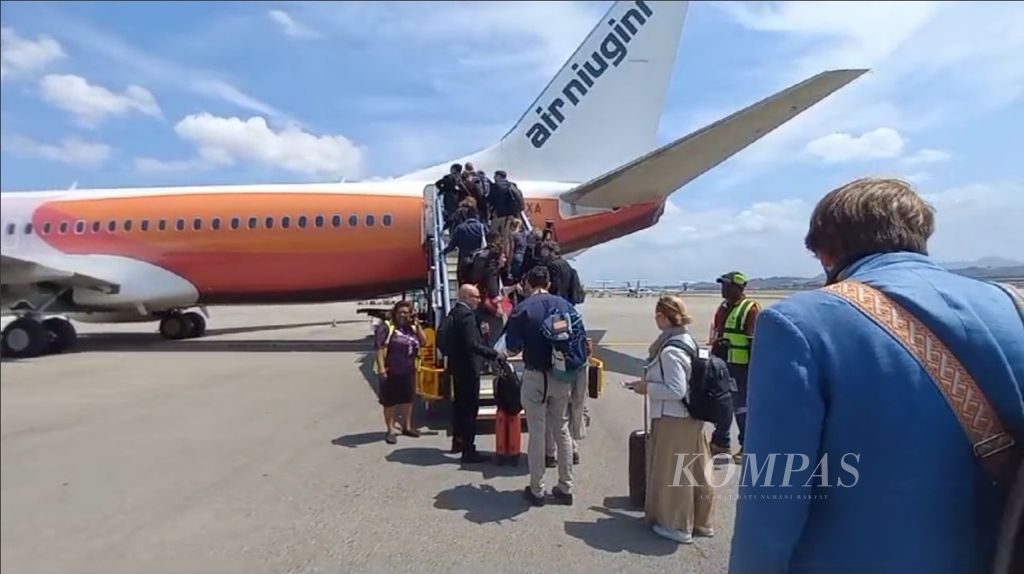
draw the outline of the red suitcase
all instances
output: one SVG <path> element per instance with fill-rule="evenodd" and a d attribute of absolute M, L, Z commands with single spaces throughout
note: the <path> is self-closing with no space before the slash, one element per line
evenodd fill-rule
<path fill-rule="evenodd" d="M 522 444 L 521 414 L 510 415 L 498 409 L 496 420 L 496 449 L 497 465 L 518 466 Z"/>

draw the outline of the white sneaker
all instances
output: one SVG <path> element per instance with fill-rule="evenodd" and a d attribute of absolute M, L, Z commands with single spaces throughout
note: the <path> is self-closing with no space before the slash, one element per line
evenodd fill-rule
<path fill-rule="evenodd" d="M 706 537 L 710 538 L 715 536 L 715 532 L 713 528 L 709 527 L 705 528 L 701 527 L 695 527 L 694 530 L 693 535 L 701 537 Z"/>
<path fill-rule="evenodd" d="M 655 524 L 652 528 L 655 533 L 667 539 L 675 541 L 681 544 L 692 544 L 693 541 L 691 533 L 686 533 L 680 530 L 670 529 L 659 524 Z"/>

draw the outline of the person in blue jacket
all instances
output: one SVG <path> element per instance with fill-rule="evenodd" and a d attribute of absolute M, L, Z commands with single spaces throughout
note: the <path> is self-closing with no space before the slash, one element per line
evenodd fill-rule
<path fill-rule="evenodd" d="M 973 573 L 990 571 L 1007 492 L 979 463 L 959 419 L 921 363 L 892 336 L 857 307 L 825 289 L 796 294 L 764 310 L 757 321 L 749 378 L 748 425 L 730 564 L 732 574 L 797 572 L 832 573 Z M 925 325 L 956 356 L 987 397 L 1016 445 L 1024 445 L 1024 325 L 1008 289 L 947 271 L 928 257 L 927 242 L 934 229 L 934 210 L 902 180 L 860 179 L 830 192 L 814 209 L 805 243 L 825 268 L 828 285 L 850 279 L 881 290 Z"/>

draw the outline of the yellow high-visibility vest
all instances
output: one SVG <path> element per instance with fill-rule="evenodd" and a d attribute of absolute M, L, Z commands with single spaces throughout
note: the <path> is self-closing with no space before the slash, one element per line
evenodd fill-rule
<path fill-rule="evenodd" d="M 749 310 L 756 304 L 752 299 L 745 299 L 732 308 L 724 323 L 723 336 L 730 344 L 727 363 L 744 365 L 749 363 L 751 343 L 751 337 L 747 335 L 743 327 Z"/>

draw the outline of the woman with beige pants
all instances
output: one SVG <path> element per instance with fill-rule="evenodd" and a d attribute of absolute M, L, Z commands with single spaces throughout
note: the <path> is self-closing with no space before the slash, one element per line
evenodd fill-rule
<path fill-rule="evenodd" d="M 710 447 L 704 431 L 704 421 L 690 417 L 682 401 L 687 395 L 691 364 L 690 356 L 680 345 L 697 352 L 697 345 L 685 326 L 692 322 L 680 297 L 661 297 L 656 306 L 654 319 L 662 333 L 650 348 L 643 379 L 629 385 L 636 393 L 647 396 L 650 403 L 651 431 L 646 448 L 647 460 L 647 476 L 645 518 L 656 534 L 683 544 L 691 544 L 693 535 L 709 537 L 715 535 L 710 521 L 714 504 L 714 492 L 711 486 Z M 681 469 L 677 476 L 677 465 Z"/>

